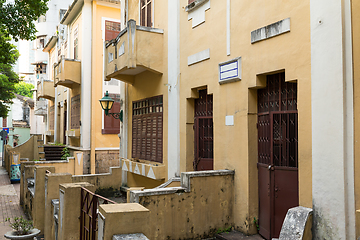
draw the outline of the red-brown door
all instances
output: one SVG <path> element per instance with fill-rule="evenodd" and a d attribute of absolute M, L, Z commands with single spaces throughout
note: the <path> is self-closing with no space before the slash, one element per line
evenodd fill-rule
<path fill-rule="evenodd" d="M 288 209 L 292 207 L 298 206 L 298 143 L 297 102 L 296 103 L 297 94 L 296 83 L 285 83 L 284 78 L 284 73 L 267 76 L 267 87 L 258 91 L 258 169 L 259 191 L 259 232 L 265 239 L 278 238 L 282 224 Z"/>
<path fill-rule="evenodd" d="M 195 149 L 194 166 L 194 170 L 198 171 L 207 170 L 213 170 L 213 113 L 212 108 L 213 100 L 212 95 L 208 95 L 206 89 L 199 91 L 199 98 L 195 100 L 194 131 L 194 137 L 195 135 L 194 143 Z"/>

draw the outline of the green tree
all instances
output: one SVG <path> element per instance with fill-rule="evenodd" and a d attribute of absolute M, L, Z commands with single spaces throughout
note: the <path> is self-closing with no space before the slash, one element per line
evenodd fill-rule
<path fill-rule="evenodd" d="M 47 4 L 48 0 L 15 0 L 10 3 L 6 3 L 6 0 L 0 0 L 0 117 L 6 117 L 8 113 L 8 106 L 5 104 L 11 104 L 14 97 L 15 85 L 18 81 L 18 76 L 12 71 L 12 65 L 15 64 L 19 54 L 15 46 L 10 43 L 11 38 L 18 42 L 19 39 L 30 40 L 34 40 L 35 38 L 36 29 L 34 23 L 40 16 L 45 14 L 48 9 Z"/>
<path fill-rule="evenodd" d="M 34 87 L 34 85 L 20 81 L 19 83 L 15 84 L 15 93 L 16 93 L 23 96 L 27 97 L 32 98 L 32 94 L 33 95 L 31 91 Z"/>

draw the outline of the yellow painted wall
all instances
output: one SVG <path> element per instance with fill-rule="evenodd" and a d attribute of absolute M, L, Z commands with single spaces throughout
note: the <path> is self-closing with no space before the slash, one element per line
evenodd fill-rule
<path fill-rule="evenodd" d="M 353 54 L 353 64 L 354 96 L 354 161 L 355 192 L 355 209 L 357 210 L 356 215 L 356 239 L 360 236 L 360 177 L 360 166 L 359 162 L 360 154 L 360 91 L 360 71 L 359 67 L 360 61 L 360 46 L 359 42 L 360 38 L 360 33 L 359 29 L 360 25 L 360 17 L 358 13 L 360 12 L 360 1 L 351 1 L 352 7 L 352 32 Z"/>
<path fill-rule="evenodd" d="M 231 1 L 231 54 L 227 57 L 226 44 L 226 4 L 222 1 L 211 1 L 210 9 L 205 12 L 205 22 L 192 29 L 192 20 L 188 21 L 188 13 L 180 10 L 180 69 L 181 73 L 180 106 L 180 148 L 185 150 L 181 152 L 181 171 L 191 170 L 194 155 L 193 134 L 193 124 L 194 98 L 197 98 L 196 91 L 199 87 L 207 86 L 208 93 L 213 95 L 214 147 L 214 169 L 235 169 L 235 196 L 234 217 L 236 228 L 246 233 L 255 233 L 253 218 L 258 216 L 257 150 L 257 93 L 255 89 L 260 87 L 262 76 L 278 71 L 285 71 L 286 81 L 296 81 L 298 85 L 299 156 L 299 187 L 300 205 L 312 207 L 311 188 L 311 142 L 310 67 L 310 27 L 309 1 L 283 3 L 279 0 L 268 2 L 256 1 Z M 284 19 L 291 18 L 291 32 L 259 42 L 251 44 L 251 31 Z M 235 58 L 242 57 L 242 81 L 219 85 L 218 64 Z M 190 66 L 187 65 L 187 57 L 210 48 L 210 59 Z M 234 126 L 225 126 L 225 119 L 227 115 L 234 115 Z M 185 7 L 189 1 L 181 0 L 180 6 Z"/>
<path fill-rule="evenodd" d="M 104 113 L 100 105 L 99 101 L 103 96 L 102 87 L 103 89 L 104 69 L 104 58 L 103 53 L 104 47 L 103 31 L 105 31 L 105 26 L 102 26 L 102 18 L 118 19 L 120 23 L 120 8 L 119 4 L 105 5 L 101 5 L 102 2 L 93 1 L 93 8 L 92 15 L 93 13 L 92 42 L 93 40 L 92 49 L 92 94 L 91 131 L 92 140 L 91 141 L 91 159 L 95 159 L 95 148 L 115 147 L 118 148 L 120 144 L 118 134 L 102 134 L 102 117 Z"/>
<path fill-rule="evenodd" d="M 163 74 L 161 75 L 146 71 L 135 76 L 133 85 L 128 85 L 128 127 L 128 158 L 131 158 L 132 142 L 132 102 L 146 98 L 161 95 L 163 95 L 163 164 L 167 167 L 167 146 L 168 138 L 167 134 L 168 130 L 167 122 L 168 106 L 167 107 L 168 98 L 167 94 L 168 88 L 166 85 L 168 76 L 167 71 L 167 41 L 168 37 L 167 30 L 167 10 L 168 6 L 166 1 L 154 1 L 154 27 L 159 28 L 164 30 L 163 36 L 163 45 L 158 45 L 158 47 L 163 48 L 162 54 L 163 68 Z M 139 1 L 129 1 L 128 10 L 129 8 L 128 19 L 134 19 L 139 26 Z M 147 40 L 152 42 L 148 45 L 156 45 L 156 38 L 151 38 L 150 33 Z M 147 54 L 140 51 L 138 53 L 138 58 L 141 58 L 140 54 Z M 147 37 L 145 34 L 142 34 L 143 37 Z M 131 183 L 132 178 L 129 178 Z M 167 172 L 166 175 L 166 180 L 167 178 Z M 146 42 L 145 40 L 141 42 Z"/>

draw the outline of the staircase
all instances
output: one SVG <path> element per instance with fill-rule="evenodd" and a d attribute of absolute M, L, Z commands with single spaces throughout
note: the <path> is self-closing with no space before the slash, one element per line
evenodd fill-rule
<path fill-rule="evenodd" d="M 64 148 L 64 146 L 48 145 L 39 145 L 39 156 L 40 160 L 45 161 L 43 160 L 50 161 L 61 161 L 64 159 L 61 159 L 62 155 L 63 155 L 62 152 Z"/>

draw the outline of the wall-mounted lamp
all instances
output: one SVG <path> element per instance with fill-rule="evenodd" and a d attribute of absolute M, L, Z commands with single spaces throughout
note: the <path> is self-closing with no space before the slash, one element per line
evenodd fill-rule
<path fill-rule="evenodd" d="M 99 101 L 103 110 L 105 111 L 105 115 L 107 116 L 110 115 L 116 119 L 120 119 L 121 122 L 123 122 L 123 110 L 120 111 L 120 113 L 109 113 L 109 109 L 110 111 L 113 105 L 114 101 L 111 97 L 109 97 L 108 91 L 106 91 L 105 96 L 101 99 Z"/>

